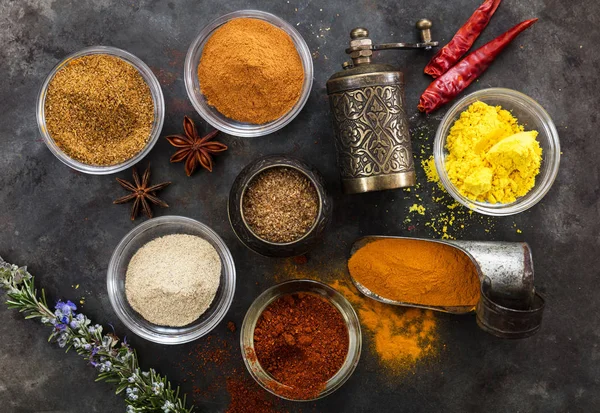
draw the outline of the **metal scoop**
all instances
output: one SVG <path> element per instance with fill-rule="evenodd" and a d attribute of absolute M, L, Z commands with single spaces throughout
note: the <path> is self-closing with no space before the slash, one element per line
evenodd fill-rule
<path fill-rule="evenodd" d="M 473 261 L 482 284 L 486 283 L 486 294 L 492 296 L 494 302 L 498 302 L 510 309 L 517 310 L 527 310 L 533 301 L 535 293 L 533 282 L 533 267 L 530 249 L 528 243 L 492 242 L 444 240 L 434 240 L 404 237 L 382 236 L 367 236 L 358 239 L 351 248 L 351 256 L 368 243 L 383 239 L 404 239 L 419 242 L 432 242 L 444 244 L 461 250 Z M 420 308 L 456 314 L 462 314 L 474 311 L 477 306 L 429 306 L 392 300 L 374 293 L 351 276 L 352 282 L 361 293 L 368 297 L 386 304 Z"/>

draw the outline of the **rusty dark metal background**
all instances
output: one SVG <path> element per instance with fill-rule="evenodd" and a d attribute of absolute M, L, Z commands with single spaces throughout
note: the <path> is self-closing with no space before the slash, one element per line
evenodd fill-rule
<path fill-rule="evenodd" d="M 293 154 L 316 166 L 324 176 L 334 201 L 333 221 L 321 246 L 312 252 L 303 268 L 310 273 L 324 276 L 343 269 L 352 242 L 362 234 L 431 236 L 435 235 L 417 213 L 409 226 L 403 222 L 415 200 L 402 190 L 347 196 L 341 194 L 325 82 L 344 62 L 349 30 L 359 25 L 367 27 L 376 42 L 417 41 L 413 23 L 422 16 L 434 20 L 434 38 L 444 44 L 479 4 L 481 0 L 431 1 L 408 0 L 318 1 L 150 1 L 0 0 L 0 254 L 11 263 L 27 264 L 52 301 L 59 298 L 85 299 L 83 312 L 106 327 L 110 323 L 137 348 L 143 367 L 155 367 L 190 394 L 195 386 L 216 397 L 195 396 L 200 412 L 224 412 L 229 402 L 224 383 L 208 370 L 191 380 L 180 366 L 201 341 L 177 347 L 155 345 L 131 335 L 114 315 L 106 294 L 105 274 L 113 248 L 132 227 L 127 207 L 110 203 L 123 192 L 112 176 L 87 176 L 72 171 L 57 160 L 40 140 L 35 119 L 35 101 L 40 85 L 50 69 L 67 54 L 87 46 L 103 44 L 123 48 L 141 58 L 153 69 L 162 84 L 167 108 L 163 136 L 181 132 L 183 115 L 192 115 L 202 133 L 211 130 L 194 112 L 182 84 L 183 64 L 188 45 L 203 26 L 216 17 L 238 9 L 257 8 L 274 13 L 296 26 L 314 54 L 315 84 L 306 107 L 290 125 L 270 136 L 249 139 L 220 136 L 231 150 L 217 158 L 213 174 L 202 171 L 187 179 L 182 164 L 168 164 L 173 149 L 163 137 L 140 166 L 152 161 L 155 181 L 174 181 L 161 195 L 172 207 L 155 213 L 184 215 L 206 223 L 222 236 L 232 251 L 238 270 L 237 290 L 231 310 L 212 338 L 228 341 L 233 355 L 224 367 L 246 375 L 239 352 L 237 335 L 225 328 L 228 320 L 239 325 L 252 300 L 277 280 L 286 280 L 290 260 L 265 258 L 252 253 L 237 240 L 227 220 L 227 195 L 239 170 L 259 156 L 278 153 Z M 559 175 L 549 195 L 531 210 L 514 217 L 494 218 L 470 225 L 459 235 L 461 239 L 527 241 L 532 246 L 537 290 L 547 297 L 543 326 L 536 336 L 520 341 L 500 340 L 478 329 L 473 316 L 438 315 L 439 339 L 443 346 L 438 357 L 399 377 L 383 373 L 366 334 L 362 359 L 354 375 L 340 391 L 320 401 L 300 406 L 303 412 L 540 412 L 597 411 L 600 404 L 600 295 L 597 280 L 600 263 L 600 185 L 598 123 L 598 70 L 600 59 L 595 46 L 600 42 L 598 1 L 504 0 L 476 46 L 482 44 L 522 20 L 538 16 L 540 21 L 516 40 L 468 91 L 494 86 L 513 88 L 534 98 L 551 113 L 560 134 L 563 153 Z M 0 413 L 48 412 L 65 413 L 125 411 L 125 404 L 110 385 L 94 383 L 95 373 L 80 357 L 46 342 L 48 330 L 1 305 L 0 314 Z M 421 72 L 431 55 L 420 51 L 381 53 L 377 61 L 396 65 L 405 72 L 407 112 L 416 156 L 422 155 L 446 109 L 428 117 L 417 113 L 418 96 L 430 80 Z M 430 191 L 417 158 L 417 177 L 423 195 Z M 425 202 L 429 214 L 446 208 Z M 285 404 L 285 408 L 294 412 L 298 405 Z M 129 170 L 117 176 L 130 178 Z"/>

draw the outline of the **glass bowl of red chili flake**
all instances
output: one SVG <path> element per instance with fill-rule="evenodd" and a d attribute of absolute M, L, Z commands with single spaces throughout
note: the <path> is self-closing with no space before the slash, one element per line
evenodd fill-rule
<path fill-rule="evenodd" d="M 550 116 L 540 104 L 530 97 L 520 92 L 504 88 L 489 88 L 474 92 L 462 98 L 452 106 L 441 121 L 436 133 L 433 151 L 435 166 L 441 183 L 448 192 L 457 202 L 474 211 L 485 215 L 496 216 L 506 216 L 523 212 L 538 203 L 548 192 L 557 176 L 560 162 L 560 144 L 557 130 Z M 503 109 L 508 110 L 526 130 L 536 130 L 538 134 L 536 138 L 542 149 L 542 158 L 539 173 L 535 178 L 535 184 L 526 194 L 509 203 L 493 203 L 471 199 L 462 194 L 459 190 L 451 181 L 446 169 L 446 157 L 448 153 L 446 146 L 446 141 L 452 127 L 462 114 L 469 106 L 479 101 L 491 106 L 499 106 Z"/>
<path fill-rule="evenodd" d="M 359 320 L 351 304 L 336 290 L 322 283 L 311 280 L 293 280 L 273 286 L 262 293 L 249 308 L 242 324 L 240 338 L 242 354 L 246 366 L 251 375 L 264 389 L 281 398 L 292 401 L 311 401 L 325 397 L 340 388 L 354 372 L 360 358 L 362 339 Z"/>

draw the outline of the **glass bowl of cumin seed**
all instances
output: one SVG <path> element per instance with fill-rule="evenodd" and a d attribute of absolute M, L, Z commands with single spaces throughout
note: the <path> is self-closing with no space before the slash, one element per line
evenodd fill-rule
<path fill-rule="evenodd" d="M 261 255 L 275 257 L 289 257 L 302 255 L 318 244 L 321 240 L 332 215 L 332 201 L 326 191 L 323 178 L 315 168 L 296 158 L 283 155 L 272 155 L 257 159 L 245 167 L 236 178 L 230 191 L 228 206 L 228 214 L 231 225 L 238 238 L 244 245 Z"/>
<path fill-rule="evenodd" d="M 165 112 L 164 98 L 159 82 L 149 67 L 141 60 L 129 52 L 114 47 L 104 46 L 92 46 L 78 51 L 68 56 L 55 66 L 48 75 L 39 92 L 36 110 L 37 123 L 44 142 L 55 156 L 66 165 L 80 172 L 95 175 L 102 175 L 116 173 L 132 166 L 148 154 L 158 140 L 163 124 Z M 65 145 L 58 142 L 52 137 L 48 123 L 48 103 L 49 88 L 59 72 L 81 62 L 81 58 L 91 57 L 97 61 L 102 55 L 117 60 L 117 64 L 133 75 L 136 71 L 141 77 L 135 84 L 129 84 L 117 76 L 102 86 L 107 89 L 120 89 L 124 94 L 143 95 L 148 103 L 147 95 L 150 94 L 152 107 L 147 104 L 140 108 L 140 113 L 136 113 L 135 107 L 127 102 L 107 102 L 119 112 L 114 117 L 114 130 L 126 130 L 120 136 L 125 136 L 131 131 L 136 132 L 136 123 L 143 109 L 144 128 L 136 142 L 119 144 L 111 134 L 98 132 L 101 140 L 95 147 L 107 151 L 110 157 L 100 161 L 91 161 L 68 149 Z M 92 125 L 103 102 L 91 101 L 84 96 L 65 93 L 64 99 L 72 99 L 73 106 L 77 105 L 78 114 L 82 116 L 88 111 Z M 80 119 L 73 119 L 72 113 L 66 113 L 65 117 L 74 124 L 81 123 Z M 103 130 L 107 123 L 99 122 L 96 130 Z M 62 85 L 64 90 L 68 92 L 68 85 Z M 64 124 L 64 129 L 69 130 L 68 124 Z M 94 87 L 91 81 L 89 87 Z M 92 149 L 87 153 L 94 153 Z M 131 72 L 130 67 L 136 70 Z"/>

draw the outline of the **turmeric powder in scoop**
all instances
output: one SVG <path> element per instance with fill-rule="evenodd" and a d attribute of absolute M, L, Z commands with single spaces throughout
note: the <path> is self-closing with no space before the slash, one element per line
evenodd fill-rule
<path fill-rule="evenodd" d="M 384 298 L 409 304 L 429 306 L 475 306 L 480 298 L 480 283 L 476 267 L 468 256 L 460 250 L 449 245 L 433 241 L 392 238 L 385 238 L 367 244 L 354 253 L 348 263 L 350 274 L 355 280 L 374 293 Z"/>

